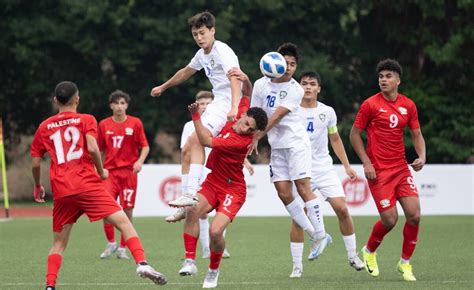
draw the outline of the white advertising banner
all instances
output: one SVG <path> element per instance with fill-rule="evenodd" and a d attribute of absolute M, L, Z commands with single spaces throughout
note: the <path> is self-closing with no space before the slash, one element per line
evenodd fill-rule
<path fill-rule="evenodd" d="M 426 165 L 421 172 L 412 172 L 420 195 L 422 215 L 474 215 L 474 165 Z M 175 212 L 175 209 L 169 207 L 166 203 L 181 195 L 180 178 L 180 165 L 145 165 L 139 175 L 138 180 L 138 189 L 134 216 L 166 216 Z M 278 197 L 273 185 L 270 181 L 268 165 L 255 165 L 255 172 L 252 177 L 245 171 L 247 186 L 247 199 L 238 216 L 287 216 L 288 214 Z M 338 164 L 334 166 L 342 182 L 351 215 L 379 215 L 373 201 L 363 173 L 362 165 L 353 165 L 360 178 L 354 182 L 350 182 L 344 172 L 344 168 Z M 323 211 L 325 215 L 335 215 L 328 203 L 323 202 Z"/>

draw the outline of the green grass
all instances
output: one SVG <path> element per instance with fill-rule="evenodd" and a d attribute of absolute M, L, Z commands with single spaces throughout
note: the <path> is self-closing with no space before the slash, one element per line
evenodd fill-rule
<path fill-rule="evenodd" d="M 413 283 L 404 282 L 395 270 L 401 249 L 403 218 L 386 238 L 378 251 L 378 261 L 381 274 L 378 278 L 373 278 L 363 271 L 357 272 L 348 266 L 342 240 L 338 231 L 336 218 L 330 217 L 325 218 L 327 230 L 333 235 L 334 241 L 321 258 L 312 262 L 304 261 L 304 278 L 293 280 L 288 278 L 292 266 L 288 238 L 290 218 L 237 218 L 228 231 L 227 238 L 231 259 L 221 261 L 220 289 L 315 289 L 334 288 L 373 289 L 451 289 L 472 288 L 474 284 L 474 216 L 447 216 L 442 217 L 423 217 L 418 244 L 412 263 L 418 281 Z M 98 256 L 106 245 L 100 223 L 90 224 L 84 216 L 74 228 L 58 279 L 58 289 L 152 289 L 158 286 L 136 277 L 133 262 L 114 259 L 100 260 Z M 2 262 L 0 268 L 0 289 L 39 289 L 43 287 L 47 253 L 52 239 L 50 218 L 40 219 L 19 219 L 0 223 L 0 256 Z M 182 224 L 168 225 L 160 218 L 137 218 L 134 223 L 140 235 L 150 263 L 169 277 L 167 288 L 201 288 L 208 261 L 198 258 L 199 274 L 194 277 L 179 277 L 177 273 L 183 256 Z M 364 245 L 376 217 L 355 217 L 359 249 Z M 306 245 L 305 255 L 309 252 Z"/>

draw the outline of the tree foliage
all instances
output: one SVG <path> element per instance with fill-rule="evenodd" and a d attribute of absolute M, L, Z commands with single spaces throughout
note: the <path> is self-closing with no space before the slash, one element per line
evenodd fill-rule
<path fill-rule="evenodd" d="M 159 130 L 178 135 L 188 117 L 185 108 L 197 91 L 211 86 L 203 74 L 199 74 L 180 86 L 171 89 L 158 99 L 149 97 L 150 88 L 166 80 L 178 69 L 186 65 L 197 50 L 186 23 L 187 18 L 206 9 L 214 13 L 217 19 L 217 38 L 229 44 L 239 56 L 242 68 L 254 80 L 259 77 L 258 60 L 265 52 L 276 49 L 280 43 L 290 41 L 296 43 L 301 49 L 302 58 L 297 73 L 307 69 L 319 70 L 323 79 L 322 101 L 336 107 L 346 148 L 350 148 L 347 136 L 359 104 L 367 97 L 378 91 L 375 65 L 381 59 L 389 57 L 398 59 L 405 69 L 400 91 L 413 99 L 417 104 L 423 131 L 427 144 L 428 161 L 432 163 L 463 162 L 473 154 L 472 103 L 470 93 L 474 92 L 472 63 L 473 57 L 474 22 L 468 20 L 474 9 L 472 0 L 447 1 L 370 1 L 366 0 L 306 1 L 275 0 L 211 1 L 76 0 L 60 1 L 26 1 L 4 0 L 1 7 L 2 17 L 0 24 L 0 63 L 3 68 L 0 79 L 1 114 L 5 123 L 9 147 L 13 146 L 20 135 L 32 133 L 40 121 L 53 113 L 50 101 L 55 84 L 63 80 L 72 80 L 79 85 L 81 97 L 80 111 L 93 113 L 99 120 L 110 114 L 106 98 L 112 90 L 119 88 L 130 93 L 133 97 L 129 112 L 142 118 L 150 141 Z M 351 161 L 358 161 L 353 151 L 348 149 Z M 410 148 L 408 154 L 411 159 L 414 153 Z"/>

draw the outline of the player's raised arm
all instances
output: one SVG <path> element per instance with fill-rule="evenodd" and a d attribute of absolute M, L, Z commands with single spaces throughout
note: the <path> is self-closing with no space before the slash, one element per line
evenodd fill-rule
<path fill-rule="evenodd" d="M 211 147 L 212 147 L 212 134 L 206 129 L 202 123 L 201 118 L 199 111 L 199 104 L 196 102 L 188 106 L 188 111 L 192 114 L 192 118 L 194 125 L 196 134 L 202 146 Z"/>
<path fill-rule="evenodd" d="M 239 80 L 242 82 L 242 95 L 245 96 L 249 96 L 250 98 L 252 91 L 253 87 L 251 82 L 248 76 L 242 71 L 238 68 L 234 67 L 235 68 L 231 68 L 228 72 L 227 75 L 229 78 L 235 76 Z"/>
<path fill-rule="evenodd" d="M 227 120 L 232 122 L 236 120 L 238 112 L 238 107 L 242 96 L 241 89 L 241 81 L 235 76 L 229 76 L 231 91 L 231 99 L 232 97 L 231 104 L 231 109 L 228 115 L 228 116 Z"/>
<path fill-rule="evenodd" d="M 180 84 L 188 79 L 197 72 L 196 71 L 196 70 L 188 66 L 185 67 L 179 70 L 167 81 L 161 85 L 153 88 L 149 94 L 153 97 L 157 97 L 164 93 L 167 89 Z"/>
<path fill-rule="evenodd" d="M 102 163 L 100 151 L 96 141 L 95 137 L 89 134 L 86 134 L 86 137 L 88 149 L 90 156 L 96 168 L 99 175 L 102 179 L 106 179 L 108 177 L 108 173 L 107 169 L 104 168 Z"/>

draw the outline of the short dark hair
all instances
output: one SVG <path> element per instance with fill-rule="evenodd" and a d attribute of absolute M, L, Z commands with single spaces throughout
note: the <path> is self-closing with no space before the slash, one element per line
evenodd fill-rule
<path fill-rule="evenodd" d="M 284 56 L 286 55 L 291 56 L 292 56 L 296 59 L 297 63 L 299 59 L 298 52 L 298 47 L 293 43 L 288 42 L 288 43 L 281 44 L 277 50 L 277 52 L 278 52 Z"/>
<path fill-rule="evenodd" d="M 321 78 L 319 74 L 315 71 L 305 71 L 303 72 L 302 72 L 299 78 L 299 82 L 301 82 L 303 78 L 312 78 L 317 80 L 319 86 L 321 86 Z"/>
<path fill-rule="evenodd" d="M 385 60 L 381 60 L 377 65 L 376 70 L 377 74 L 384 70 L 392 71 L 398 73 L 399 77 L 403 76 L 402 75 L 402 68 L 398 61 L 393 59 L 383 59 Z"/>
<path fill-rule="evenodd" d="M 196 101 L 206 98 L 208 98 L 214 100 L 214 96 L 212 92 L 210 91 L 199 91 L 196 95 Z"/>
<path fill-rule="evenodd" d="M 74 83 L 70 81 L 63 81 L 56 85 L 55 89 L 54 94 L 56 98 L 60 103 L 64 105 L 68 103 L 71 99 L 74 96 L 78 93 L 78 89 L 75 83 Z"/>
<path fill-rule="evenodd" d="M 268 122 L 268 118 L 266 112 L 262 109 L 258 107 L 253 107 L 248 109 L 247 113 L 246 113 L 248 117 L 251 117 L 255 120 L 257 129 L 260 130 L 264 130 L 266 127 Z"/>
<path fill-rule="evenodd" d="M 127 104 L 128 103 L 129 103 L 131 99 L 130 95 L 121 90 L 116 90 L 110 94 L 109 97 L 109 103 L 111 103 L 118 102 L 120 98 L 123 98 Z"/>
<path fill-rule="evenodd" d="M 204 11 L 193 16 L 188 19 L 188 24 L 190 29 L 195 28 L 197 29 L 203 26 L 205 26 L 209 29 L 215 27 L 215 18 L 213 14 L 208 11 Z"/>

